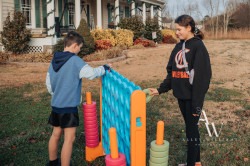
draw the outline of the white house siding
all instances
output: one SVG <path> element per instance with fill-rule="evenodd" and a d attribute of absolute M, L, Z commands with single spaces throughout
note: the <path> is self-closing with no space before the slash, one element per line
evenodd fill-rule
<path fill-rule="evenodd" d="M 2 12 L 0 12 L 0 30 L 1 32 L 3 28 L 2 25 L 2 21 L 3 19 Z M 2 1 L 0 1 L 0 11 L 4 10 L 2 8 Z"/>
<path fill-rule="evenodd" d="M 0 31 L 4 30 L 3 29 L 3 25 L 5 20 L 8 15 L 9 12 L 10 14 L 14 12 L 14 1 L 12 0 L 1 0 L 0 4 L 1 3 L 2 3 L 1 6 L 1 11 L 0 9 L 1 13 L 1 17 L 0 22 L 1 20 L 0 25 Z"/>

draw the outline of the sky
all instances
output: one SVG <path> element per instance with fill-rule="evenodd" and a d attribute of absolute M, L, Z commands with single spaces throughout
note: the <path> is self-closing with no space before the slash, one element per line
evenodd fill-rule
<path fill-rule="evenodd" d="M 184 13 L 184 12 L 183 8 L 187 8 L 188 4 L 188 3 L 197 4 L 198 6 L 198 10 L 192 12 L 191 16 L 195 19 L 201 19 L 205 17 L 207 15 L 209 15 L 208 10 L 204 7 L 203 2 L 205 0 L 165 0 L 168 4 L 169 12 L 172 17 L 175 18 L 180 15 L 183 14 L 190 14 L 188 13 Z M 222 12 L 222 7 L 219 8 L 220 12 Z M 220 6 L 222 6 L 221 4 Z M 197 12 L 198 11 L 200 12 Z"/>

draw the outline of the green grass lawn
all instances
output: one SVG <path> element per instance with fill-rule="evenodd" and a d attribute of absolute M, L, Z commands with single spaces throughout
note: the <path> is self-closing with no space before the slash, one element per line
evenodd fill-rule
<path fill-rule="evenodd" d="M 47 92 L 44 84 L 29 84 L 16 88 L 4 88 L 0 89 L 0 118 L 0 165 L 10 165 L 31 166 L 31 165 L 40 166 L 45 165 L 48 160 L 48 155 L 47 148 L 48 142 L 52 128 L 47 123 L 48 118 L 50 111 L 50 96 Z M 165 121 L 165 140 L 170 142 L 169 166 L 175 166 L 179 163 L 184 163 L 186 156 L 185 128 L 184 123 L 177 105 L 176 99 L 169 93 L 153 98 L 151 102 L 147 104 L 147 162 L 149 158 L 150 141 L 155 140 L 156 130 L 156 124 L 159 119 Z M 249 161 L 246 161 L 250 153 L 250 139 L 249 128 L 243 126 L 233 130 L 231 125 L 236 125 L 238 124 L 224 125 L 219 138 L 210 138 L 207 133 L 205 126 L 202 122 L 200 125 L 201 139 L 201 155 L 202 163 L 206 166 L 226 165 L 230 166 L 237 165 L 249 165 Z M 77 134 L 72 156 L 72 164 L 79 166 L 89 165 L 98 166 L 105 165 L 103 156 L 90 163 L 85 161 L 85 142 L 82 118 L 82 113 L 80 110 L 80 125 L 77 130 Z M 249 109 L 249 105 L 240 101 L 239 97 L 235 99 L 239 93 L 235 96 L 233 91 L 220 88 L 213 92 L 208 93 L 207 100 L 211 100 L 215 102 L 222 101 L 230 101 L 242 106 L 243 110 L 238 110 L 235 114 L 238 116 L 245 116 L 246 109 Z M 160 81 L 148 82 L 137 82 L 142 88 L 151 87 L 157 87 Z M 99 103 L 98 88 L 96 87 L 92 89 L 94 99 Z M 242 117 L 242 122 L 248 122 L 249 118 Z M 61 139 L 60 147 L 63 144 Z"/>

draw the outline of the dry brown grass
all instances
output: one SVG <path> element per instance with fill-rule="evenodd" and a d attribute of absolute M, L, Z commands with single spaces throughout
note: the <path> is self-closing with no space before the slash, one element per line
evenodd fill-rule
<path fill-rule="evenodd" d="M 8 53 L 0 52 L 0 63 L 6 63 L 9 59 L 9 54 Z"/>
<path fill-rule="evenodd" d="M 19 54 L 13 54 L 6 52 L 0 52 L 0 57 L 3 55 L 5 58 L 5 62 L 36 62 L 49 63 L 51 60 L 53 55 L 48 53 L 35 53 Z M 1 59 L 3 58 L 0 58 Z"/>
<path fill-rule="evenodd" d="M 93 61 L 97 61 L 109 59 L 114 58 L 121 56 L 122 56 L 122 54 L 123 48 L 117 47 L 113 47 L 107 50 L 104 50 L 98 51 L 92 54 L 84 56 L 83 59 L 87 62 Z"/>
<path fill-rule="evenodd" d="M 219 30 L 218 33 L 217 38 L 216 35 L 211 31 L 206 31 L 204 32 L 205 36 L 205 39 L 250 39 L 250 30 L 246 29 L 235 29 L 233 30 L 229 30 L 227 34 L 224 34 L 222 30 Z"/>

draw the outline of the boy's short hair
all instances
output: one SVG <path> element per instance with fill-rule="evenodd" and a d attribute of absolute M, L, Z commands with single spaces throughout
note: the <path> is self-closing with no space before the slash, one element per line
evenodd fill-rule
<path fill-rule="evenodd" d="M 70 47 L 72 44 L 77 43 L 77 45 L 79 45 L 85 42 L 84 41 L 84 40 L 82 36 L 76 32 L 74 31 L 72 31 L 67 34 L 67 35 L 64 39 L 64 47 Z"/>

